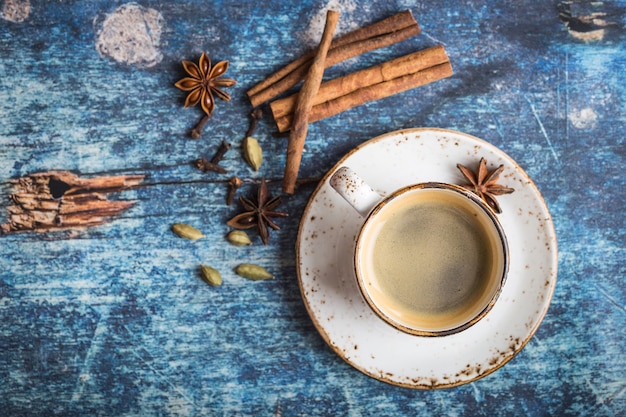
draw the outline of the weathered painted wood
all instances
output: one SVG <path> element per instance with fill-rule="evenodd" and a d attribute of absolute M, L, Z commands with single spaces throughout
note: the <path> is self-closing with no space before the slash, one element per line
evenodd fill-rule
<path fill-rule="evenodd" d="M 492 1 L 442 2 L 275 1 L 269 7 L 258 2 L 226 1 L 59 2 L 0 0 L 0 224 L 5 219 L 11 180 L 37 172 L 66 169 L 82 176 L 145 175 L 143 183 L 122 195 L 138 203 L 111 223 L 86 230 L 0 235 L 0 414 L 10 416 L 43 415 L 284 415 L 472 415 L 623 415 L 626 409 L 625 305 L 626 182 L 620 171 L 626 160 L 625 2 Z M 338 358 L 315 331 L 302 302 L 296 277 L 294 244 L 300 215 L 315 185 L 303 186 L 280 207 L 290 214 L 264 247 L 253 233 L 255 245 L 238 249 L 225 241 L 226 222 L 239 208 L 225 206 L 226 182 L 232 174 L 251 180 L 270 178 L 270 192 L 279 194 L 287 139 L 273 137 L 275 128 L 267 115 L 255 132 L 266 154 L 260 172 L 250 170 L 238 150 L 248 125 L 247 89 L 318 42 L 327 7 L 340 9 L 339 33 L 410 7 L 422 28 L 422 35 L 326 70 L 332 78 L 419 49 L 443 43 L 456 75 L 431 85 L 365 105 L 311 125 L 300 175 L 311 179 L 323 175 L 346 152 L 366 140 L 388 131 L 420 126 L 451 128 L 482 137 L 506 151 L 532 176 L 552 212 L 559 241 L 559 278 L 552 306 L 537 334 L 515 359 L 490 376 L 454 389 L 429 392 L 395 387 L 367 377 Z M 220 102 L 200 141 L 185 136 L 201 116 L 200 109 L 183 109 L 184 95 L 172 86 L 183 74 L 181 59 L 197 60 L 203 50 L 214 60 L 230 60 L 228 76 L 237 79 L 231 103 Z M 223 139 L 234 144 L 222 163 L 230 174 L 201 173 L 190 162 L 201 156 L 210 157 Z M 276 279 L 255 283 L 236 276 L 232 269 L 243 260 L 264 265 L 276 275 Z M 168 229 L 173 222 L 187 222 L 205 231 L 207 238 L 192 242 L 175 237 Z M 200 262 L 221 270 L 225 284 L 208 287 L 198 275 Z M 248 184 L 240 192 L 252 196 L 256 187 Z M 609 24 L 580 17 L 594 15 Z"/>

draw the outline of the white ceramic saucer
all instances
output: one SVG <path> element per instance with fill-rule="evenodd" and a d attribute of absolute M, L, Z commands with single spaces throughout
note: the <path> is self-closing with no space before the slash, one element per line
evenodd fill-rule
<path fill-rule="evenodd" d="M 326 175 L 314 192 L 303 214 L 297 241 L 297 265 L 301 292 L 310 317 L 323 338 L 340 357 L 362 372 L 381 381 L 407 387 L 429 389 L 451 387 L 474 381 L 498 369 L 519 353 L 536 331 L 548 309 L 556 282 L 557 270 L 557 241 L 551 217 L 542 197 L 530 178 L 509 156 L 485 141 L 463 133 L 439 129 L 411 129 L 384 134 L 361 145 L 345 156 Z M 373 313 L 362 298 L 357 287 L 352 265 L 354 243 L 362 218 L 329 186 L 328 179 L 339 166 L 349 166 L 377 191 L 385 194 L 412 183 L 436 181 L 460 184 L 466 182 L 455 165 L 459 163 L 474 169 L 482 156 L 486 158 L 490 170 L 502 164 L 505 168 L 498 182 L 515 189 L 513 194 L 497 197 L 503 212 L 498 216 L 508 238 L 510 253 L 510 266 L 506 283 L 494 308 L 480 322 L 460 333 L 443 337 L 422 337 L 405 334 L 389 326 Z"/>

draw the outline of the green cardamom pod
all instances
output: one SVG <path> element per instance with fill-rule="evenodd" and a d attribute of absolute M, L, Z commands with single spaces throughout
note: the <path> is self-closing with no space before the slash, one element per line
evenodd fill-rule
<path fill-rule="evenodd" d="M 177 235 L 182 238 L 193 240 L 197 240 L 206 236 L 199 230 L 194 227 L 187 224 L 181 223 L 176 223 L 171 226 L 171 230 Z"/>
<path fill-rule="evenodd" d="M 264 268 L 258 265 L 246 263 L 236 266 L 235 272 L 242 277 L 252 280 L 264 280 L 274 278 L 274 276 Z"/>
<path fill-rule="evenodd" d="M 215 269 L 207 265 L 201 264 L 201 276 L 205 282 L 212 286 L 220 286 L 222 283 L 222 278 L 220 272 Z"/>
<path fill-rule="evenodd" d="M 256 171 L 258 171 L 262 163 L 263 159 L 263 152 L 261 147 L 256 139 L 252 137 L 246 137 L 243 142 L 243 154 L 245 159 L 252 168 Z"/>
<path fill-rule="evenodd" d="M 233 230 L 226 235 L 227 240 L 232 244 L 236 246 L 242 246 L 251 245 L 252 241 L 246 232 L 242 230 Z"/>

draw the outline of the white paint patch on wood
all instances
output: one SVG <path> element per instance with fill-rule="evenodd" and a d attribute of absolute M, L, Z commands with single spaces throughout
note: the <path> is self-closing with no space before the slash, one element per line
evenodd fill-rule
<path fill-rule="evenodd" d="M 96 42 L 96 48 L 101 56 L 111 58 L 120 63 L 145 68 L 152 67 L 161 61 L 163 57 L 160 47 L 160 39 L 164 20 L 162 16 L 157 10 L 141 6 L 135 3 L 129 3 L 118 7 L 112 13 L 105 15 L 103 19 L 95 18 L 94 25 L 97 37 Z"/>
<path fill-rule="evenodd" d="M 31 8 L 30 0 L 5 0 L 3 4 L 2 9 L 0 13 L 0 17 L 4 19 L 15 23 L 19 23 L 23 22 L 28 18 L 30 14 Z"/>
<path fill-rule="evenodd" d="M 568 116 L 569 120 L 575 128 L 582 129 L 590 129 L 595 127 L 597 120 L 597 115 L 592 108 L 583 108 L 585 109 L 571 111 Z"/>

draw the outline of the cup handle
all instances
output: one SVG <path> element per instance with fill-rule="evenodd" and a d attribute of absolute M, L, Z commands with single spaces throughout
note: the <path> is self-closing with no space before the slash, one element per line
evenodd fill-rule
<path fill-rule="evenodd" d="M 382 200 L 382 196 L 374 190 L 361 178 L 351 169 L 343 165 L 332 175 L 329 182 L 332 188 L 340 194 L 361 216 L 366 217 L 373 208 Z"/>

